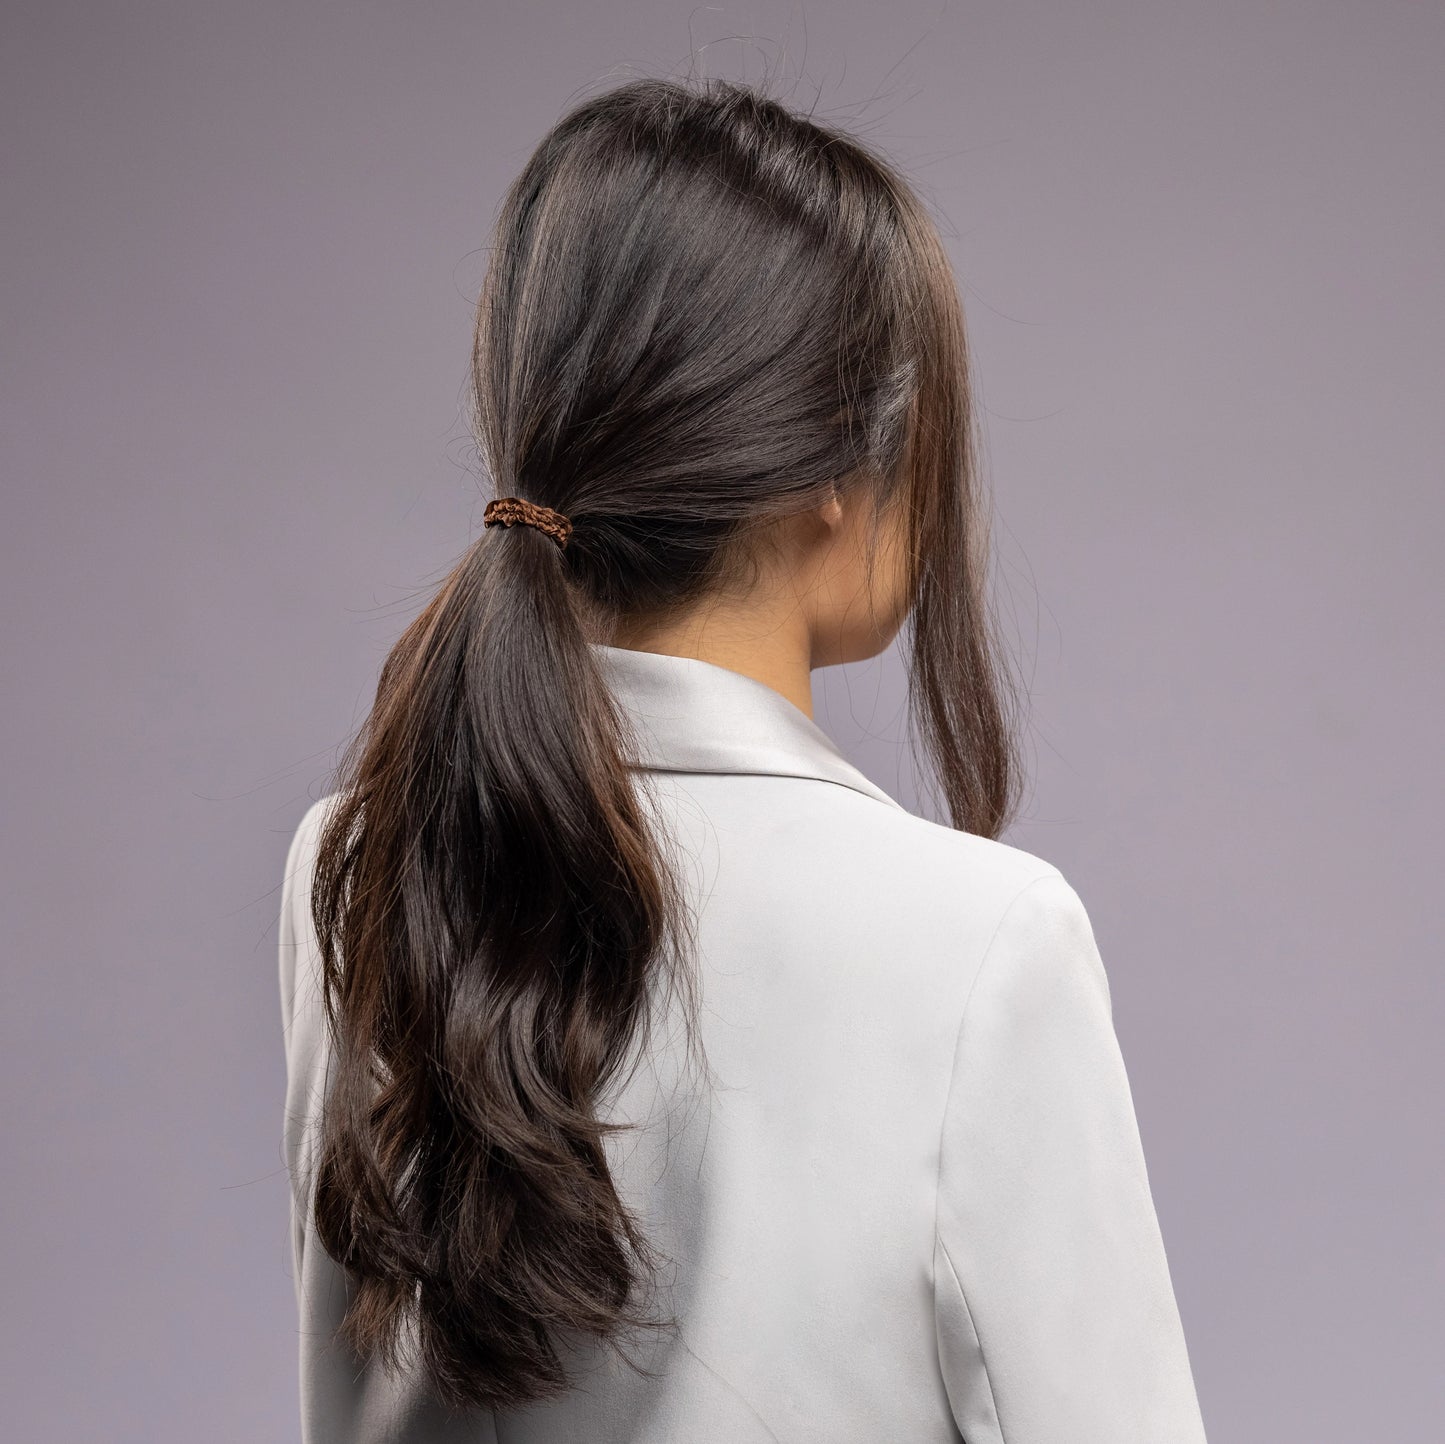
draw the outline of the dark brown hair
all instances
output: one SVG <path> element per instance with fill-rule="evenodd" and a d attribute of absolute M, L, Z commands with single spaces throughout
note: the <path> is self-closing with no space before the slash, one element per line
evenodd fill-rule
<path fill-rule="evenodd" d="M 874 506 L 905 506 L 912 582 L 910 718 L 931 759 L 953 826 L 997 837 L 1017 804 L 1011 700 L 984 593 L 987 547 L 962 313 L 955 279 L 935 225 L 896 169 L 861 143 L 741 84 L 640 79 L 583 102 L 547 134 L 506 194 L 478 310 L 473 376 L 478 440 L 495 489 L 562 512 L 574 526 L 566 551 L 531 526 L 485 528 L 385 660 L 371 714 L 345 751 L 311 891 L 335 1059 L 315 1178 L 315 1227 L 353 1286 L 341 1333 L 354 1348 L 397 1365 L 407 1329 L 439 1398 L 455 1406 L 519 1407 L 569 1386 L 558 1342 L 569 1337 L 610 1342 L 654 1320 L 642 1305 L 656 1259 L 613 1184 L 596 1103 L 647 1032 L 651 1000 L 673 990 L 689 1001 L 688 909 L 629 771 L 626 731 L 589 648 L 614 617 L 667 614 L 736 579 L 766 521 L 823 504 L 831 488 L 863 488 Z"/>

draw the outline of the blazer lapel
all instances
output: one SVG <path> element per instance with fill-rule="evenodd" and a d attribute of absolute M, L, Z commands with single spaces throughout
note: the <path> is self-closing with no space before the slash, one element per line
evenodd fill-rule
<path fill-rule="evenodd" d="M 605 678 L 631 727 L 635 766 L 662 771 L 751 773 L 811 777 L 843 785 L 901 811 L 906 808 L 849 762 L 829 736 L 807 714 L 769 686 L 743 674 L 701 660 L 590 643 Z"/>

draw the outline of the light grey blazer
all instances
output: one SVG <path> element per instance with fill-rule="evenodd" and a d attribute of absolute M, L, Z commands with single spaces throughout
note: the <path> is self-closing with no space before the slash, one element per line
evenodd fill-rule
<path fill-rule="evenodd" d="M 305 1213 L 307 1167 L 328 1066 L 307 885 L 325 797 L 308 809 L 289 846 L 280 923 L 280 977 L 288 1073 L 284 1145 L 293 1180 L 292 1231 L 304 1444 L 748 1444 L 766 1440 L 869 1444 L 1201 1444 L 1204 1430 L 1099 953 L 1083 903 L 1056 867 L 1026 851 L 917 818 L 859 772 L 807 715 L 765 684 L 711 663 L 597 645 L 607 680 L 636 727 L 640 789 L 673 849 L 697 911 L 701 969 L 701 1036 L 713 1082 L 682 1066 L 682 1029 L 660 1027 L 643 1065 L 605 1105 L 603 1115 L 640 1125 L 608 1145 L 620 1191 L 672 1264 L 661 1283 L 682 1330 L 632 1350 L 657 1376 L 647 1381 L 605 1350 L 567 1354 L 578 1384 L 564 1399 L 513 1413 L 446 1417 L 410 1374 L 393 1379 L 345 1354 L 331 1336 L 345 1304 L 346 1279 L 320 1247 Z"/>

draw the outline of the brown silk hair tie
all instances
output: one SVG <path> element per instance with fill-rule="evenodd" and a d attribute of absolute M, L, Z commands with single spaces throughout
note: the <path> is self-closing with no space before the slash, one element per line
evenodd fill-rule
<path fill-rule="evenodd" d="M 484 526 L 501 525 L 508 527 L 518 523 L 532 526 L 552 536 L 560 548 L 565 549 L 572 527 L 570 520 L 561 513 L 518 497 L 501 497 L 489 501 L 484 513 Z"/>

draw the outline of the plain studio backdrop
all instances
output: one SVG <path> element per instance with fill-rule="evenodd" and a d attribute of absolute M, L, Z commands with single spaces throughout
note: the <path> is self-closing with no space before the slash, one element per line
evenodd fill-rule
<path fill-rule="evenodd" d="M 388 646 L 478 531 L 483 493 L 463 408 L 473 303 L 500 194 L 548 126 L 578 98 L 637 74 L 699 73 L 753 80 L 898 158 L 941 219 L 963 287 L 985 417 L 1001 612 L 1029 690 L 1027 803 L 1008 840 L 1061 866 L 1089 906 L 1104 957 L 1206 1424 L 1216 1441 L 1438 1440 L 1442 1413 L 1441 620 L 1445 9 L 1409 0 L 834 4 L 492 3 L 8 3 L 3 43 L 4 773 L 4 1337 L 0 1435 L 27 1441 L 281 1441 L 297 1435 L 296 1333 L 280 1146 L 284 1081 L 275 950 L 280 873 L 289 835 L 363 713 Z M 900 746 L 901 666 L 894 654 L 817 675 L 817 720 L 904 805 L 929 810 Z"/>

